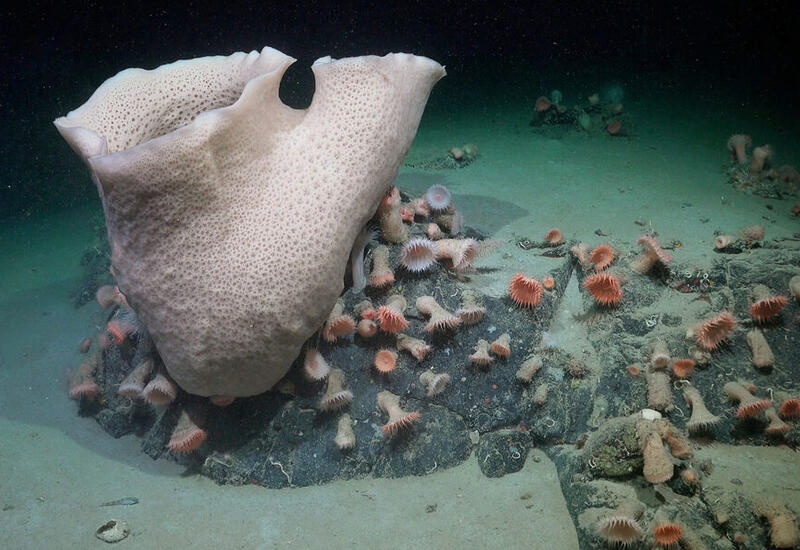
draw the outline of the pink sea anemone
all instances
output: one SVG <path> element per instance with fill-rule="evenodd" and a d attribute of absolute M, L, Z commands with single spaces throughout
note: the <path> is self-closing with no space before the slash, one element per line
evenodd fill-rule
<path fill-rule="evenodd" d="M 168 404 L 175 400 L 178 390 L 177 385 L 168 375 L 162 366 L 142 390 L 142 396 L 145 401 L 154 405 L 163 405 Z"/>
<path fill-rule="evenodd" d="M 617 276 L 604 272 L 599 272 L 586 277 L 583 282 L 583 286 L 589 291 L 597 302 L 603 305 L 610 306 L 616 305 L 620 302 L 622 295 L 622 291 L 620 282 Z"/>
<path fill-rule="evenodd" d="M 396 368 L 397 360 L 397 354 L 391 350 L 385 349 L 381 349 L 375 355 L 373 364 L 377 371 L 384 374 L 391 372 Z"/>
<path fill-rule="evenodd" d="M 312 381 L 318 381 L 323 380 L 329 375 L 331 368 L 320 352 L 316 348 L 310 347 L 307 348 L 303 365 L 303 371 L 307 380 Z"/>
<path fill-rule="evenodd" d="M 448 209 L 452 203 L 452 198 L 448 189 L 444 185 L 436 184 L 430 187 L 426 192 L 424 198 L 432 211 L 443 211 Z"/>
<path fill-rule="evenodd" d="M 615 253 L 613 248 L 607 244 L 602 244 L 595 247 L 591 252 L 588 259 L 594 264 L 594 268 L 599 271 L 607 268 L 615 260 Z"/>
<path fill-rule="evenodd" d="M 751 136 L 742 134 L 735 134 L 730 136 L 727 142 L 727 147 L 731 154 L 732 159 L 736 160 L 738 164 L 743 165 L 747 163 L 747 148 L 752 147 L 752 140 Z"/>
<path fill-rule="evenodd" d="M 426 238 L 416 237 L 406 242 L 403 246 L 400 257 L 400 263 L 409 271 L 415 273 L 421 273 L 427 271 L 437 263 L 437 254 L 434 242 Z"/>
<path fill-rule="evenodd" d="M 728 335 L 733 331 L 736 326 L 736 321 L 732 314 L 727 311 L 722 311 L 721 313 L 706 320 L 699 324 L 694 330 L 694 334 L 699 346 L 705 350 L 710 351 L 717 348 Z"/>
<path fill-rule="evenodd" d="M 536 307 L 541 301 L 543 294 L 542 286 L 540 282 L 534 278 L 525 275 L 521 273 L 516 273 L 511 280 L 509 290 L 512 300 L 519 305 L 523 307 Z"/>
<path fill-rule="evenodd" d="M 557 228 L 552 228 L 545 233 L 544 238 L 545 242 L 553 246 L 562 244 L 565 240 L 564 236 L 561 230 Z"/>
<path fill-rule="evenodd" d="M 405 298 L 401 295 L 393 295 L 388 298 L 385 305 L 379 307 L 377 311 L 377 316 L 381 330 L 385 332 L 394 333 L 399 332 L 406 329 L 409 324 L 404 315 L 404 311 L 407 306 Z"/>
<path fill-rule="evenodd" d="M 170 439 L 166 446 L 171 451 L 178 453 L 187 453 L 197 449 L 207 438 L 207 432 L 199 426 L 204 419 L 204 413 L 198 408 L 182 410 L 177 424 L 171 435 Z"/>

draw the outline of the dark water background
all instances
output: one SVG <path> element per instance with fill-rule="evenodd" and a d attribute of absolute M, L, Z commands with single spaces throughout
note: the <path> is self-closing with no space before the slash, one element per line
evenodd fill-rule
<path fill-rule="evenodd" d="M 780 118 L 770 122 L 779 128 L 797 126 L 800 12 L 796 2 L 734 1 L 726 3 L 610 1 L 580 2 L 372 2 L 335 4 L 267 1 L 242 5 L 231 2 L 207 2 L 148 4 L 140 2 L 20 2 L 3 9 L 0 19 L 3 73 L 0 88 L 3 126 L 0 150 L 0 219 L 55 210 L 98 199 L 84 168 L 50 124 L 53 119 L 81 105 L 105 79 L 128 67 L 152 68 L 177 59 L 258 49 L 267 44 L 299 59 L 284 79 L 282 98 L 293 107 L 306 106 L 314 91 L 309 65 L 324 54 L 336 57 L 402 51 L 425 55 L 445 64 L 449 74 L 432 96 L 428 111 L 434 113 L 454 104 L 474 110 L 484 102 L 547 92 L 554 75 L 598 85 L 613 80 L 627 87 L 652 80 L 674 88 L 676 94 L 728 94 L 743 109 L 756 111 L 758 116 Z"/>

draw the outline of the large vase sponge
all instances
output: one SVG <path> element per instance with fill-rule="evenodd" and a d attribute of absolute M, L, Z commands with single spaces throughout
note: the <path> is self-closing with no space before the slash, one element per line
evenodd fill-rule
<path fill-rule="evenodd" d="M 278 90 L 284 70 L 295 60 L 269 47 L 261 51 L 180 61 L 152 70 L 126 70 L 105 82 L 82 107 L 55 121 L 58 130 L 88 164 L 103 201 L 112 253 L 112 265 L 119 286 L 149 331 L 170 375 L 186 392 L 202 395 L 248 396 L 271 388 L 286 372 L 305 340 L 324 322 L 341 291 L 347 259 L 359 231 L 372 216 L 410 147 L 431 88 L 445 71 L 433 60 L 406 54 L 318 60 L 313 66 L 317 89 L 309 109 L 295 111 L 279 101 Z"/>

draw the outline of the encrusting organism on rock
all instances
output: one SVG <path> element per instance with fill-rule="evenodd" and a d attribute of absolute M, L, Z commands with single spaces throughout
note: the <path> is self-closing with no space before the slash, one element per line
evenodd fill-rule
<path fill-rule="evenodd" d="M 542 368 L 543 364 L 542 360 L 539 356 L 535 356 L 528 357 L 522 364 L 516 372 L 516 378 L 520 381 L 526 383 L 530 382 L 538 371 Z"/>
<path fill-rule="evenodd" d="M 454 313 L 460 318 L 462 323 L 470 325 L 475 324 L 481 321 L 485 313 L 486 309 L 483 305 L 480 296 L 476 291 L 470 289 L 466 289 L 462 292 L 461 299 L 461 307 Z"/>
<path fill-rule="evenodd" d="M 736 326 L 736 322 L 732 314 L 727 311 L 723 311 L 718 314 L 698 324 L 691 332 L 700 347 L 708 351 L 716 349 L 734 329 Z"/>
<path fill-rule="evenodd" d="M 646 274 L 650 272 L 656 263 L 660 262 L 661 264 L 666 265 L 672 261 L 672 255 L 664 251 L 660 246 L 656 238 L 651 235 L 642 235 L 637 240 L 637 244 L 641 245 L 641 253 L 631 262 L 631 268 L 641 274 Z"/>
<path fill-rule="evenodd" d="M 503 333 L 494 341 L 490 344 L 490 348 L 492 352 L 496 355 L 500 357 L 507 357 L 511 354 L 510 341 L 510 335 L 507 333 Z"/>
<path fill-rule="evenodd" d="M 356 437 L 352 427 L 352 420 L 349 414 L 345 413 L 340 416 L 337 425 L 337 431 L 334 440 L 335 443 L 338 448 L 343 451 L 348 450 L 354 447 L 356 442 Z"/>
<path fill-rule="evenodd" d="M 598 536 L 606 542 L 626 546 L 638 541 L 644 536 L 644 530 L 638 521 L 643 512 L 644 508 L 640 502 L 631 499 L 627 499 L 622 502 L 612 513 L 600 519 L 595 526 Z"/>
<path fill-rule="evenodd" d="M 409 324 L 404 315 L 404 312 L 407 306 L 407 302 L 401 294 L 396 294 L 389 297 L 384 305 L 379 307 L 377 311 L 377 315 L 381 329 L 385 332 L 396 333 L 406 329 Z"/>
<path fill-rule="evenodd" d="M 425 371 L 420 375 L 419 380 L 427 389 L 427 397 L 431 398 L 444 392 L 451 379 L 450 375 L 446 373 L 435 373 L 431 371 Z"/>
<path fill-rule="evenodd" d="M 755 328 L 747 332 L 746 338 L 751 350 L 752 362 L 755 367 L 760 368 L 767 368 L 773 366 L 775 361 L 775 357 L 762 331 L 757 328 Z"/>
<path fill-rule="evenodd" d="M 431 349 L 430 345 L 420 339 L 415 338 L 405 334 L 399 333 L 401 334 L 397 334 L 396 341 L 397 349 L 401 351 L 405 351 L 409 353 L 418 361 L 422 361 Z"/>
<path fill-rule="evenodd" d="M 408 428 L 422 417 L 418 411 L 406 412 L 399 405 L 400 397 L 385 390 L 378 393 L 377 398 L 377 403 L 380 409 L 389 416 L 388 422 L 381 427 L 383 434 L 388 437 L 396 434 Z"/>
<path fill-rule="evenodd" d="M 167 373 L 163 365 L 159 365 L 155 374 L 143 389 L 142 394 L 143 399 L 150 404 L 159 405 L 164 405 L 173 402 L 177 396 L 178 389 L 176 384 Z"/>
<path fill-rule="evenodd" d="M 423 329 L 427 332 L 444 332 L 458 327 L 461 323 L 461 319 L 457 316 L 441 307 L 432 296 L 421 296 L 416 299 L 416 307 L 418 311 L 424 315 L 429 316 L 428 322 Z"/>
<path fill-rule="evenodd" d="M 753 285 L 751 292 L 751 303 L 749 312 L 754 321 L 758 323 L 762 323 L 774 319 L 788 302 L 788 298 L 783 295 L 774 295 L 769 288 L 762 284 Z"/>
<path fill-rule="evenodd" d="M 729 382 L 724 385 L 723 390 L 730 399 L 739 403 L 737 411 L 737 417 L 742 418 L 754 416 L 768 408 L 771 404 L 770 399 L 763 399 L 756 397 L 741 384 L 737 382 Z"/>
<path fill-rule="evenodd" d="M 694 387 L 688 384 L 684 387 L 683 394 L 684 398 L 691 408 L 691 416 L 686 425 L 687 430 L 691 433 L 703 432 L 714 426 L 720 422 L 721 418 L 711 413 L 707 408 L 698 390 Z"/>
<path fill-rule="evenodd" d="M 770 540 L 772 545 L 776 548 L 793 548 L 800 544 L 800 532 L 795 514 L 791 511 L 782 503 L 774 499 L 763 499 L 754 503 L 755 512 L 758 516 L 766 518 L 770 528 Z"/>
<path fill-rule="evenodd" d="M 368 286 L 380 288 L 394 284 L 395 280 L 394 274 L 389 265 L 389 250 L 387 246 L 383 245 L 379 245 L 372 251 L 372 268 L 368 282 Z"/>
<path fill-rule="evenodd" d="M 427 238 L 415 237 L 406 242 L 402 248 L 400 258 L 400 264 L 407 270 L 413 273 L 422 273 L 432 268 L 437 262 L 437 251 L 435 243 Z"/>
<path fill-rule="evenodd" d="M 543 295 L 543 291 L 541 283 L 534 278 L 525 275 L 521 273 L 516 273 L 511 280 L 509 290 L 512 300 L 518 305 L 522 307 L 535 307 L 540 303 Z"/>
<path fill-rule="evenodd" d="M 355 329 L 355 321 L 352 316 L 344 313 L 344 303 L 340 298 L 334 306 L 325 323 L 322 330 L 322 335 L 325 340 L 329 342 L 335 342 L 338 338 L 352 333 Z"/>
<path fill-rule="evenodd" d="M 179 453 L 186 453 L 196 449 L 207 439 L 208 433 L 200 426 L 205 422 L 206 409 L 198 405 L 192 405 L 182 409 L 177 423 L 166 446 L 171 451 Z"/>
<path fill-rule="evenodd" d="M 489 366 L 495 359 L 489 355 L 489 351 L 490 347 L 489 342 L 480 338 L 474 348 L 475 352 L 469 356 L 469 361 L 474 365 L 482 367 Z"/>
<path fill-rule="evenodd" d="M 599 272 L 585 277 L 582 284 L 592 295 L 596 302 L 605 306 L 614 306 L 618 304 L 622 297 L 622 290 L 618 276 L 605 272 Z"/>
<path fill-rule="evenodd" d="M 331 368 L 320 352 L 315 347 L 307 347 L 303 365 L 303 372 L 306 379 L 313 382 L 324 380 L 329 375 Z"/>
<path fill-rule="evenodd" d="M 329 373 L 326 390 L 319 402 L 319 408 L 324 411 L 331 412 L 342 409 L 350 404 L 353 399 L 353 393 L 349 390 L 344 390 L 345 374 L 341 369 L 333 368 Z"/>

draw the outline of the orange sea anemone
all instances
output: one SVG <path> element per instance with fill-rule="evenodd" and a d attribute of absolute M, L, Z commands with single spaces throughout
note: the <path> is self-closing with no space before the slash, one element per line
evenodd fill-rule
<path fill-rule="evenodd" d="M 549 275 L 548 275 L 543 278 L 543 279 L 542 283 L 544 288 L 548 290 L 552 290 L 555 286 L 555 282 L 553 277 Z"/>
<path fill-rule="evenodd" d="M 322 334 L 326 341 L 331 342 L 335 342 L 339 337 L 347 335 L 351 333 L 355 330 L 355 321 L 352 316 L 344 313 L 344 305 L 341 300 L 337 300 L 326 322 L 323 327 Z"/>
<path fill-rule="evenodd" d="M 607 124 L 606 129 L 609 135 L 614 136 L 619 135 L 622 129 L 622 123 L 619 119 L 614 119 Z"/>
<path fill-rule="evenodd" d="M 395 395 L 385 390 L 377 394 L 377 403 L 380 409 L 389 416 L 389 421 L 380 428 L 386 437 L 393 436 L 402 431 L 404 431 L 421 418 L 421 414 L 417 411 L 407 412 L 402 409 L 399 404 L 399 396 Z"/>
<path fill-rule="evenodd" d="M 552 228 L 545 233 L 544 238 L 545 242 L 551 245 L 558 245 L 564 243 L 565 239 L 561 230 L 557 228 Z"/>
<path fill-rule="evenodd" d="M 716 349 L 727 336 L 733 331 L 736 326 L 736 322 L 732 314 L 727 311 L 722 311 L 721 313 L 702 322 L 694 329 L 695 337 L 700 347 L 708 351 Z"/>
<path fill-rule="evenodd" d="M 630 375 L 634 377 L 638 377 L 640 375 L 641 371 L 641 367 L 637 364 L 632 364 L 628 365 L 627 370 Z"/>
<path fill-rule="evenodd" d="M 537 98 L 535 105 L 535 110 L 540 113 L 542 113 L 550 109 L 552 105 L 551 101 L 545 96 L 541 96 Z"/>
<path fill-rule="evenodd" d="M 377 317 L 379 321 L 380 327 L 384 332 L 396 333 L 406 329 L 409 324 L 405 318 L 403 313 L 407 305 L 406 301 L 402 295 L 397 294 L 388 298 L 385 305 L 379 307 L 377 311 Z"/>
<path fill-rule="evenodd" d="M 384 374 L 392 371 L 396 368 L 397 358 L 397 354 L 391 350 L 385 349 L 381 349 L 376 354 L 374 358 L 374 365 L 377 371 Z"/>
<path fill-rule="evenodd" d="M 504 333 L 489 345 L 492 352 L 496 355 L 500 357 L 507 357 L 511 354 L 510 341 L 510 336 L 508 333 Z"/>
<path fill-rule="evenodd" d="M 614 249 L 609 244 L 602 244 L 595 247 L 591 252 L 588 259 L 594 264 L 594 268 L 599 271 L 603 270 L 609 266 L 614 261 L 615 257 Z"/>
<path fill-rule="evenodd" d="M 658 521 L 653 529 L 653 536 L 656 542 L 664 546 L 675 544 L 679 541 L 683 533 L 682 528 L 678 523 L 663 521 Z"/>
<path fill-rule="evenodd" d="M 494 361 L 494 358 L 489 355 L 490 345 L 485 339 L 479 339 L 475 347 L 475 352 L 467 357 L 471 364 L 481 367 L 486 367 Z"/>
<path fill-rule="evenodd" d="M 378 329 L 377 323 L 371 319 L 363 319 L 359 321 L 357 327 L 357 331 L 359 335 L 363 338 L 370 338 L 376 334 Z"/>
<path fill-rule="evenodd" d="M 680 358 L 682 359 L 677 359 L 673 362 L 672 369 L 675 376 L 681 379 L 685 379 L 693 372 L 695 365 L 695 360 L 688 358 Z"/>
<path fill-rule="evenodd" d="M 731 157 L 737 161 L 741 165 L 746 164 L 747 160 L 747 148 L 752 147 L 752 140 L 751 136 L 742 134 L 736 134 L 729 137 L 727 144 L 727 148 L 731 153 Z"/>
<path fill-rule="evenodd" d="M 603 305 L 610 306 L 616 305 L 620 302 L 622 295 L 622 291 L 620 282 L 617 276 L 604 272 L 600 272 L 588 276 L 583 280 L 583 285 L 592 295 L 597 302 Z"/>
<path fill-rule="evenodd" d="M 389 265 L 389 250 L 387 246 L 383 245 L 379 245 L 373 250 L 372 257 L 372 268 L 368 282 L 369 286 L 373 287 L 380 288 L 394 284 L 395 280 L 394 274 Z"/>
<path fill-rule="evenodd" d="M 311 381 L 319 381 L 325 379 L 330 372 L 331 368 L 320 352 L 315 348 L 309 347 L 306 351 L 303 366 L 304 376 Z"/>
<path fill-rule="evenodd" d="M 800 398 L 794 397 L 790 397 L 783 400 L 780 406 L 779 411 L 780 415 L 786 418 L 792 418 L 800 416 Z"/>
<path fill-rule="evenodd" d="M 333 368 L 328 377 L 328 382 L 326 390 L 319 403 L 319 408 L 324 411 L 329 412 L 337 411 L 349 405 L 353 401 L 353 396 L 352 392 L 344 388 L 345 378 L 344 372 L 341 369 Z"/>
<path fill-rule="evenodd" d="M 642 253 L 646 256 L 658 260 L 665 264 L 671 262 L 673 258 L 673 255 L 663 250 L 655 237 L 651 235 L 642 235 L 637 239 L 637 243 L 641 246 Z"/>
<path fill-rule="evenodd" d="M 458 327 L 461 323 L 460 317 L 448 311 L 438 304 L 432 296 L 421 296 L 416 299 L 416 307 L 418 311 L 424 315 L 430 317 L 424 328 L 425 332 L 444 332 Z"/>
<path fill-rule="evenodd" d="M 169 450 L 178 453 L 186 453 L 197 449 L 207 438 L 208 433 L 197 425 L 202 422 L 204 414 L 200 408 L 195 409 L 183 409 L 180 416 L 177 424 L 171 435 L 170 439 L 166 445 Z"/>
<path fill-rule="evenodd" d="M 509 289 L 512 300 L 520 306 L 525 307 L 535 307 L 540 303 L 543 295 L 543 291 L 541 283 L 534 278 L 525 275 L 521 273 L 516 273 L 511 280 Z"/>
<path fill-rule="evenodd" d="M 177 385 L 167 374 L 165 370 L 162 366 L 147 384 L 142 391 L 142 398 L 147 402 L 154 405 L 163 405 L 168 404 L 175 400 L 178 390 Z"/>
<path fill-rule="evenodd" d="M 432 347 L 422 340 L 403 334 L 398 334 L 396 342 L 397 349 L 401 351 L 405 351 L 409 353 L 418 361 L 422 361 L 430 351 Z"/>
<path fill-rule="evenodd" d="M 788 298 L 783 295 L 769 295 L 765 296 L 758 296 L 758 299 L 751 304 L 749 310 L 751 317 L 757 322 L 761 323 L 772 319 L 779 315 L 784 306 L 788 303 Z M 754 298 L 756 293 L 754 290 Z"/>
<path fill-rule="evenodd" d="M 771 406 L 771 401 L 768 399 L 762 399 L 755 396 L 746 388 L 741 384 L 737 382 L 728 382 L 723 386 L 723 390 L 730 399 L 739 403 L 737 410 L 737 417 L 741 418 L 752 417 L 765 410 Z"/>

